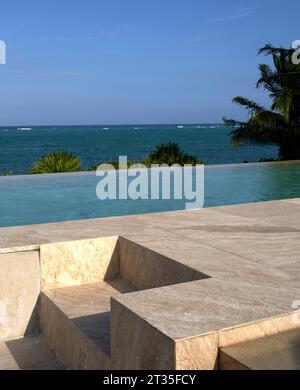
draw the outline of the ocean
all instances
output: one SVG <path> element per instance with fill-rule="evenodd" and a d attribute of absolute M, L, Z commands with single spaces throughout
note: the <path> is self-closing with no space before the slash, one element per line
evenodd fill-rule
<path fill-rule="evenodd" d="M 18 127 L 0 127 L 0 176 L 9 172 L 13 174 L 22 174 L 32 167 L 34 162 L 53 151 L 60 150 L 66 150 L 81 158 L 82 166 L 85 170 L 96 164 L 118 159 L 119 155 L 127 155 L 129 160 L 138 161 L 142 159 L 160 143 L 175 142 L 179 144 L 185 152 L 196 156 L 200 160 L 210 164 L 223 164 L 249 162 L 254 162 L 263 159 L 277 158 L 277 148 L 272 146 L 243 146 L 233 149 L 230 144 L 230 129 L 218 124 L 171 124 L 169 125 L 130 125 L 64 126 L 35 126 L 29 131 L 18 131 Z"/>

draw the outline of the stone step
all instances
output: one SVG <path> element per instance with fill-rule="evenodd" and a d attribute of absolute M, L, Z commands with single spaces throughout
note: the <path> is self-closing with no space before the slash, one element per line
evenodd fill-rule
<path fill-rule="evenodd" d="M 0 370 L 62 370 L 66 368 L 49 348 L 41 336 L 36 336 L 32 337 L 26 337 L 13 340 L 3 341 L 0 342 Z"/>
<path fill-rule="evenodd" d="M 41 293 L 40 312 L 41 324 L 42 332 L 49 346 L 65 364 L 69 369 L 108 369 L 110 366 L 111 343 L 110 334 L 110 298 L 122 294 L 135 291 L 133 287 L 122 279 L 117 279 L 111 282 L 99 282 L 90 284 L 47 290 Z"/>
<path fill-rule="evenodd" d="M 294 330 L 272 336 L 265 337 L 260 339 L 220 349 L 219 360 L 219 368 L 222 370 L 300 370 L 300 328 Z"/>

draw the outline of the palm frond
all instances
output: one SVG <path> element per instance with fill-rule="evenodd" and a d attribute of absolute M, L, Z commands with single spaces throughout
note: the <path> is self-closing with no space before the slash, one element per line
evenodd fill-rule
<path fill-rule="evenodd" d="M 273 93 L 273 94 L 277 92 L 279 88 L 279 84 L 280 80 L 277 73 L 273 71 L 269 65 L 264 64 L 260 64 L 259 67 L 261 77 L 259 79 L 256 84 L 257 88 L 261 87 L 262 86 L 271 93 Z"/>
<path fill-rule="evenodd" d="M 264 109 L 260 106 L 260 110 L 253 111 L 251 116 L 247 122 L 240 122 L 232 120 L 226 120 L 227 125 L 230 125 L 237 128 L 230 132 L 233 146 L 237 146 L 241 144 L 278 144 L 283 134 L 289 127 L 288 123 L 282 115 L 272 111 Z"/>
<path fill-rule="evenodd" d="M 257 83 L 257 87 L 261 87 L 268 92 L 272 102 L 270 110 L 248 99 L 239 96 L 233 99 L 233 101 L 249 111 L 249 117 L 246 122 L 224 119 L 224 123 L 228 126 L 233 128 L 231 134 L 232 142 L 235 146 L 243 143 L 266 144 L 273 144 L 279 146 L 279 154 L 281 158 L 300 158 L 300 65 L 295 64 L 291 61 L 294 49 L 287 49 L 267 44 L 257 52 L 265 56 L 272 55 L 274 66 L 273 70 L 269 65 L 263 64 L 259 64 L 260 77 Z"/>
<path fill-rule="evenodd" d="M 255 102 L 241 96 L 238 96 L 233 99 L 233 102 L 243 107 L 249 111 L 250 115 L 252 115 L 258 112 L 265 110 L 266 109 L 262 106 L 261 106 Z"/>
<path fill-rule="evenodd" d="M 267 56 L 270 55 L 274 55 L 282 57 L 291 56 L 294 51 L 294 49 L 288 49 L 281 47 L 276 47 L 269 43 L 267 44 L 258 50 L 258 54 Z"/>
<path fill-rule="evenodd" d="M 224 124 L 226 127 L 230 127 L 232 128 L 240 125 L 242 122 L 232 119 L 228 119 L 225 117 L 222 118 Z"/>

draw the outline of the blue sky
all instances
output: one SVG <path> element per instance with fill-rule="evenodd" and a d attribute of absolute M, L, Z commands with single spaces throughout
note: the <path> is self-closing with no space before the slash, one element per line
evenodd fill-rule
<path fill-rule="evenodd" d="M 242 111 L 231 103 L 231 98 L 236 95 L 243 95 L 268 105 L 268 98 L 254 87 L 257 76 L 257 63 L 270 61 L 256 56 L 257 49 L 267 43 L 289 46 L 293 40 L 300 39 L 299 22 L 300 0 L 84 0 L 2 0 L 1 5 L 0 39 L 7 43 L 7 65 L 0 65 L 0 125 L 156 123 L 220 122 L 223 116 L 242 118 Z"/>

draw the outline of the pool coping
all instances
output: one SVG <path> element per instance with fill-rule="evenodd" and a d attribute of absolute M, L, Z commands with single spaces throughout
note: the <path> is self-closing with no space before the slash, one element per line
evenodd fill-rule
<path fill-rule="evenodd" d="M 76 225 L 78 226 L 78 230 L 81 229 L 81 225 L 93 225 L 94 223 L 102 225 L 112 222 L 117 221 L 126 225 L 128 220 L 130 222 L 143 218 L 146 224 L 148 217 L 150 221 L 154 217 L 165 217 L 169 215 L 185 215 L 197 213 L 201 213 L 202 210 L 210 210 L 213 212 L 217 210 L 233 210 L 241 206 L 245 208 L 261 204 L 265 204 L 266 205 L 280 202 L 285 202 L 294 204 L 300 202 L 300 198 L 289 198 L 291 199 L 271 200 L 260 202 L 254 202 L 235 205 L 216 206 L 214 207 L 185 210 L 165 211 L 146 213 L 106 217 L 102 217 L 87 219 L 72 220 L 35 224 L 4 227 L 0 227 L 0 254 L 6 253 L 32 251 L 33 250 L 39 250 L 40 246 L 49 242 L 46 240 L 40 239 L 38 232 L 39 229 L 46 230 L 51 227 L 55 228 L 56 226 L 69 228 L 70 226 L 74 226 L 76 231 Z M 27 236 L 33 231 L 38 242 L 26 245 L 26 242 L 11 246 L 1 246 L 1 239 L 3 235 L 13 236 L 17 233 L 18 237 L 23 234 Z M 121 235 L 114 232 L 111 234 L 109 233 L 104 236 Z M 94 238 L 98 237 L 95 231 L 90 238 Z M 72 235 L 68 238 L 61 241 L 64 242 L 67 240 L 72 240 Z M 56 242 L 60 242 L 60 240 L 56 240 Z"/>

